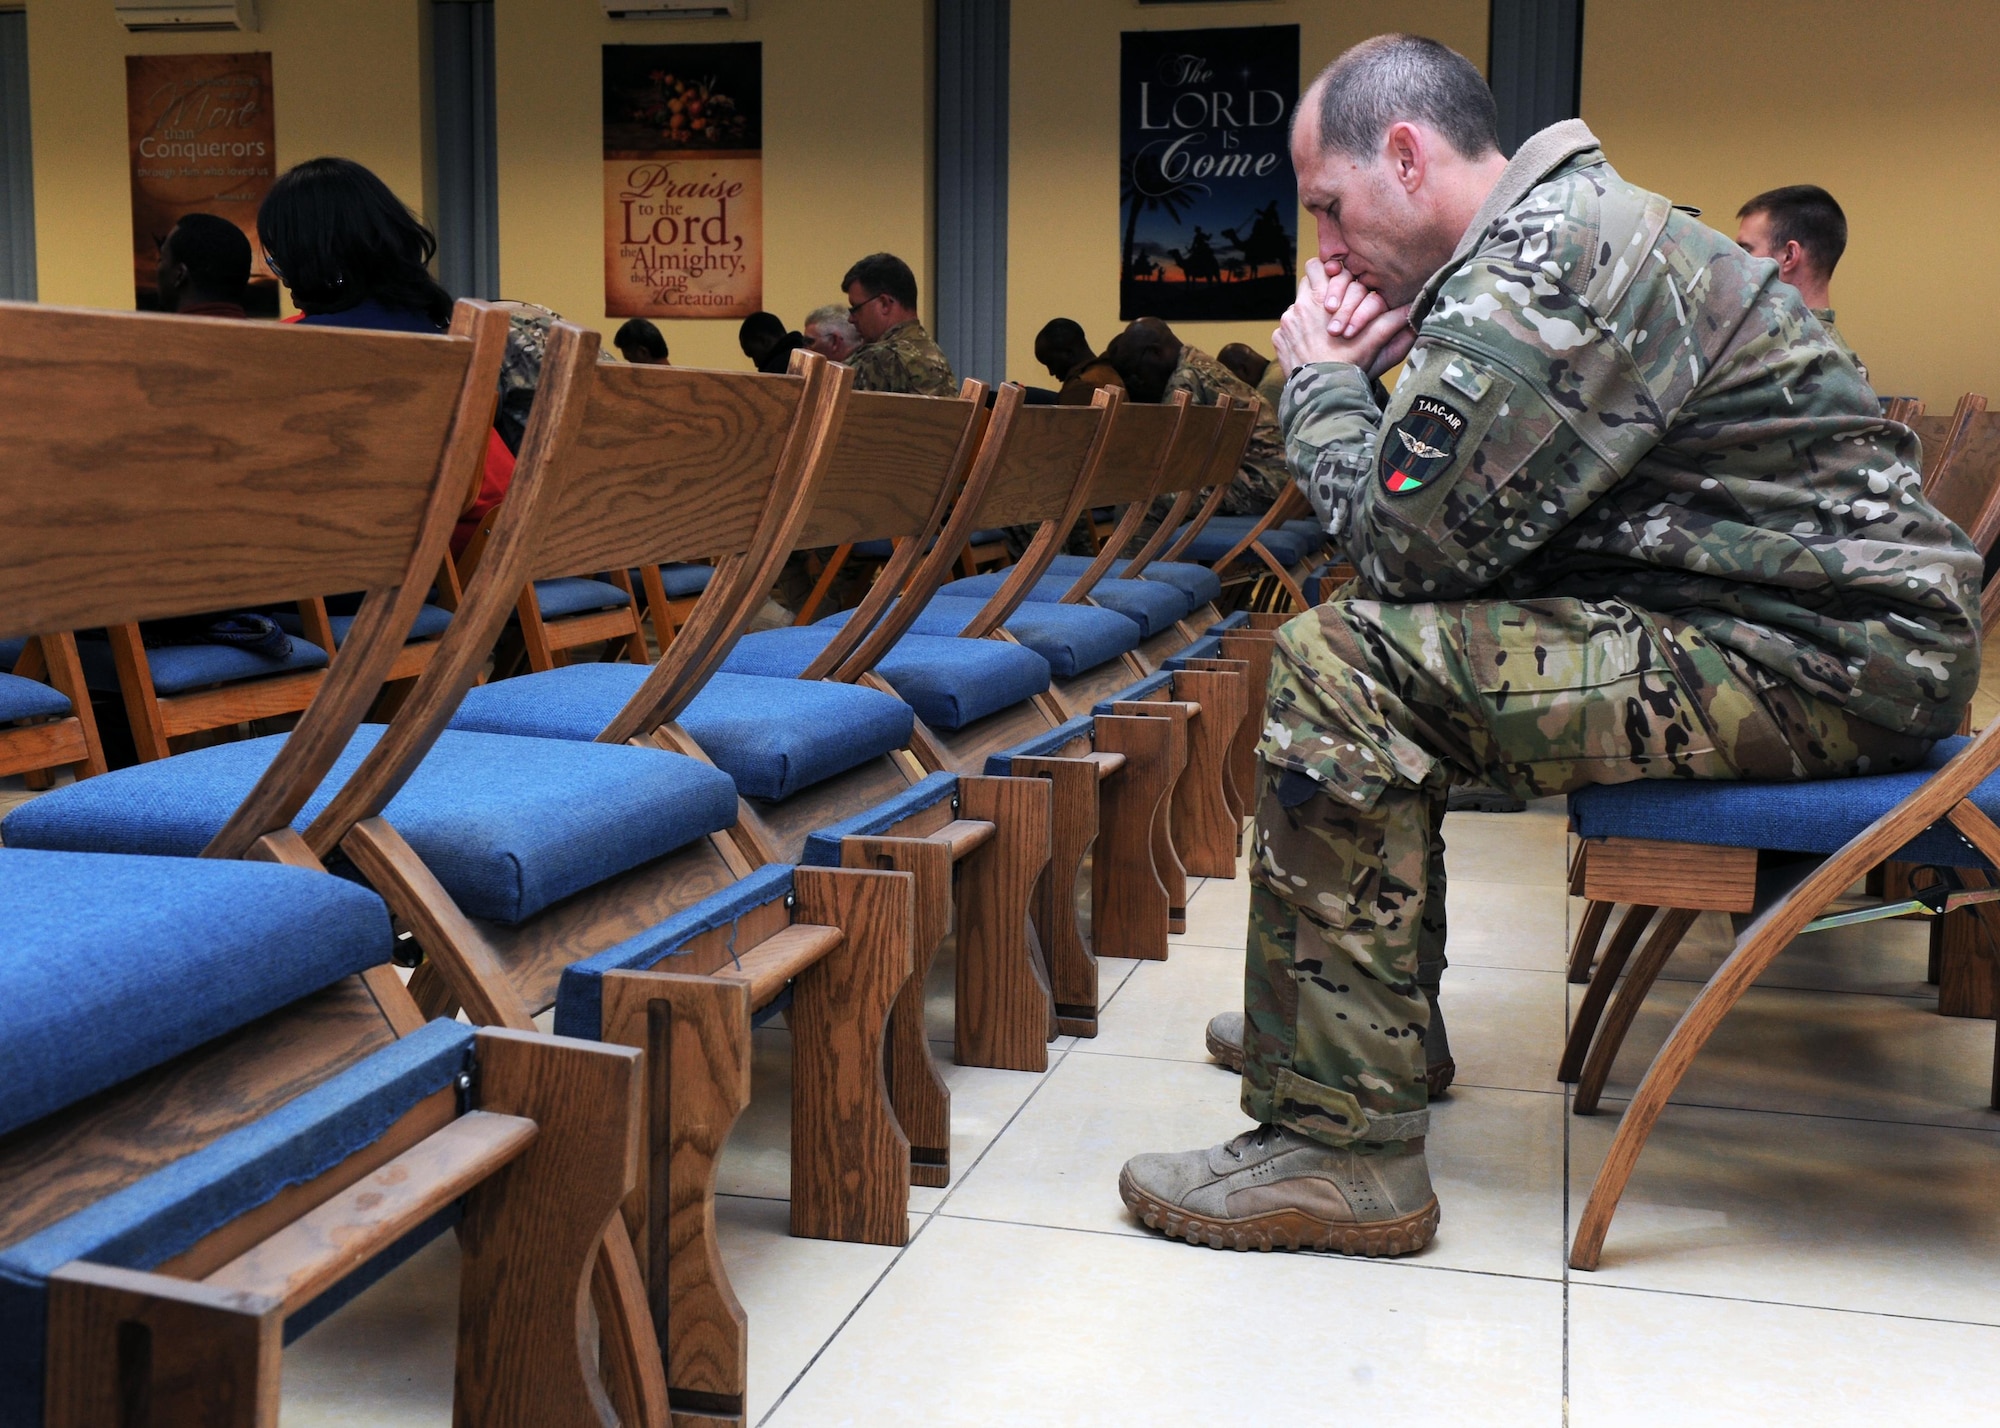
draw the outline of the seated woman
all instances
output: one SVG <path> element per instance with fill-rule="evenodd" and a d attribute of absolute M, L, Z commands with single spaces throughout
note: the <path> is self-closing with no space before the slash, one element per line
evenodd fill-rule
<path fill-rule="evenodd" d="M 432 277 L 426 265 L 436 253 L 436 238 L 380 178 L 364 166 L 345 158 L 323 157 L 302 162 L 279 177 L 259 209 L 258 233 L 269 266 L 286 286 L 300 314 L 290 320 L 303 324 L 424 333 L 443 332 L 450 323 L 453 299 Z M 481 488 L 459 519 L 450 544 L 454 554 L 461 552 L 488 513 L 501 501 L 512 478 L 515 459 L 497 433 L 490 434 Z"/>

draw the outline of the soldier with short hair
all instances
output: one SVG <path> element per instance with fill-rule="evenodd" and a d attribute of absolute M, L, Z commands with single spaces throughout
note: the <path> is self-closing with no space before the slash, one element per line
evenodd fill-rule
<path fill-rule="evenodd" d="M 1818 185 L 1801 184 L 1772 189 L 1753 197 L 1739 210 L 1738 245 L 1753 256 L 1776 262 L 1780 280 L 1798 289 L 1806 306 L 1826 329 L 1835 347 L 1854 363 L 1865 381 L 1869 372 L 1837 329 L 1829 290 L 1831 277 L 1847 245 L 1848 229 L 1844 212 L 1832 195 Z"/>
<path fill-rule="evenodd" d="M 865 343 L 847 361 L 855 372 L 854 389 L 955 397 L 959 388 L 946 356 L 924 329 L 917 315 L 918 293 L 916 279 L 908 264 L 892 254 L 878 253 L 861 259 L 848 270 L 841 283 L 850 304 L 848 315 Z"/>
<path fill-rule="evenodd" d="M 1559 122 L 1502 156 L 1491 93 L 1471 63 L 1433 40 L 1388 34 L 1354 47 L 1322 72 L 1298 107 L 1291 141 L 1302 203 L 1317 216 L 1319 252 L 1274 340 L 1289 377 L 1279 414 L 1293 474 L 1359 573 L 1355 589 L 1278 630 L 1263 734 L 1245 978 L 1242 1105 L 1257 1127 L 1206 1151 L 1136 1156 L 1120 1176 L 1123 1199 L 1151 1227 L 1217 1248 L 1313 1247 L 1369 1255 L 1413 1253 L 1430 1242 L 1440 1215 L 1424 1155 L 1433 1010 L 1421 981 L 1428 914 L 1442 901 L 1441 802 L 1454 779 L 1484 779 L 1528 798 L 1642 778 L 1799 780 L 1913 768 L 1958 722 L 1979 680 L 1979 558 L 1923 497 L 1914 435 L 1881 417 L 1874 395 L 1774 267 L 1618 175 L 1581 121 Z M 1369 397 L 1369 377 L 1408 357 L 1386 410 Z"/>

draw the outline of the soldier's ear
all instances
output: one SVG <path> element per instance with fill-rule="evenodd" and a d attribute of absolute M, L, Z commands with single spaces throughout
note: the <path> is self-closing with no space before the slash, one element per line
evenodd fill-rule
<path fill-rule="evenodd" d="M 1428 163 L 1428 135 L 1408 121 L 1399 121 L 1390 125 L 1385 136 L 1385 153 L 1395 181 L 1408 194 L 1413 194 L 1422 186 Z"/>

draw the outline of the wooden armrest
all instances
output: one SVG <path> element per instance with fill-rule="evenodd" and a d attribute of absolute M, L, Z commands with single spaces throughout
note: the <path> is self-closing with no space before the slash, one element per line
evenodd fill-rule
<path fill-rule="evenodd" d="M 949 846 L 954 863 L 968 854 L 991 840 L 995 833 L 995 824 L 985 820 L 954 820 L 938 830 L 930 837 Z"/>
<path fill-rule="evenodd" d="M 537 1122 L 522 1117 L 475 1111 L 458 1118 L 205 1278 L 206 1286 L 280 1300 L 288 1316 L 417 1227 L 421 1222 L 519 1156 L 539 1133 Z"/>
<path fill-rule="evenodd" d="M 1128 757 L 1122 752 L 1094 752 L 1084 756 L 1084 761 L 1095 765 L 1099 782 L 1124 769 Z"/>
<path fill-rule="evenodd" d="M 809 924 L 795 924 L 783 929 L 740 956 L 735 965 L 722 968 L 711 974 L 720 980 L 740 982 L 749 987 L 752 1010 L 768 1005 L 790 981 L 839 946 L 845 937 L 839 928 Z"/>

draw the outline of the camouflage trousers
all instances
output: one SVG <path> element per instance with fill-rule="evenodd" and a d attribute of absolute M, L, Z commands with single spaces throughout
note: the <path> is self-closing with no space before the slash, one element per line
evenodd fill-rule
<path fill-rule="evenodd" d="M 1345 599 L 1305 613 L 1278 631 L 1263 742 L 1246 961 L 1244 1111 L 1332 1145 L 1392 1145 L 1427 1131 L 1424 1039 L 1430 1022 L 1423 987 L 1436 987 L 1445 967 L 1443 797 L 1454 780 L 1485 782 L 1527 799 L 1640 778 L 1808 779 L 1915 766 L 1930 742 L 1856 720 L 1707 639 L 1695 628 L 1615 601 L 1548 600 L 1417 605 Z"/>

